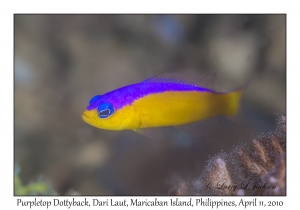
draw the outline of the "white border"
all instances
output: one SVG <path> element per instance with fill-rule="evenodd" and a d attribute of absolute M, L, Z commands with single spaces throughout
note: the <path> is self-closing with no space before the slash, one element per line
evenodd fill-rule
<path fill-rule="evenodd" d="M 2 112 L 1 119 L 1 167 L 1 200 L 0 206 L 4 209 L 15 209 L 17 197 L 13 197 L 13 109 L 13 14 L 16 13 L 287 13 L 287 70 L 287 107 L 287 138 L 288 144 L 287 160 L 288 178 L 287 197 L 266 197 L 265 200 L 284 200 L 284 208 L 291 206 L 298 206 L 298 194 L 300 188 L 298 178 L 300 173 L 299 168 L 299 140 L 297 130 L 299 130 L 299 94 L 300 88 L 296 87 L 299 82 L 299 60 L 300 54 L 299 13 L 297 7 L 296 1 L 267 1 L 243 1 L 239 0 L 231 1 L 170 1 L 159 1 L 155 0 L 149 1 L 134 1 L 130 0 L 124 1 L 60 1 L 56 0 L 48 1 L 30 1 L 6 1 L 1 3 L 1 34 L 0 38 L 1 48 L 1 67 L 0 74 L 1 108 Z M 217 197 L 220 199 L 241 199 L 230 197 Z M 48 197 L 44 199 L 52 199 L 55 197 Z M 54 209 L 66 209 L 65 207 Z"/>

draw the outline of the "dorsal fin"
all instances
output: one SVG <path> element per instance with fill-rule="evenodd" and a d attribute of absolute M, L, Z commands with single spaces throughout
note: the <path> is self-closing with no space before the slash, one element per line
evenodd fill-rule
<path fill-rule="evenodd" d="M 171 83 L 184 84 L 207 88 L 211 89 L 215 87 L 216 72 L 214 73 L 209 74 L 189 73 L 164 73 L 155 77 L 150 78 L 143 81 L 141 82 L 144 83 Z"/>

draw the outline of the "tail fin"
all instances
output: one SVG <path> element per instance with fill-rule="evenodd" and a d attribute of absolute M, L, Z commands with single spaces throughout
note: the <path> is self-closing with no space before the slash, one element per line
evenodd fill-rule
<path fill-rule="evenodd" d="M 251 80 L 247 82 L 247 83 L 228 93 L 228 106 L 226 115 L 227 115 L 229 119 L 235 122 L 239 123 L 243 121 L 243 117 L 240 111 L 240 101 L 242 96 L 244 92 L 250 84 L 252 80 Z"/>

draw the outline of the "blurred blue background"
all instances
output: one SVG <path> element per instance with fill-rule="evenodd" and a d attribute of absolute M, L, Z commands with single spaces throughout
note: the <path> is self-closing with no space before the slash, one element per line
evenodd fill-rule
<path fill-rule="evenodd" d="M 20 179 L 25 184 L 41 180 L 47 183 L 59 194 L 64 195 L 73 191 L 82 195 L 167 195 L 169 189 L 182 179 L 186 180 L 198 178 L 209 157 L 221 151 L 229 152 L 237 142 L 247 142 L 259 132 L 265 132 L 276 129 L 276 115 L 286 108 L 286 15 L 15 15 L 14 20 L 15 48 L 14 67 L 14 102 L 15 124 L 14 128 L 15 164 L 20 167 Z M 246 122 L 240 125 L 229 122 L 214 134 L 199 138 L 192 138 L 176 130 L 170 130 L 171 137 L 160 142 L 155 142 L 131 131 L 116 132 L 97 129 L 83 122 L 81 115 L 91 97 L 129 84 L 136 83 L 164 72 L 187 72 L 208 73 L 218 71 L 218 81 L 223 91 L 229 91 L 253 79 L 242 100 L 242 110 Z"/>

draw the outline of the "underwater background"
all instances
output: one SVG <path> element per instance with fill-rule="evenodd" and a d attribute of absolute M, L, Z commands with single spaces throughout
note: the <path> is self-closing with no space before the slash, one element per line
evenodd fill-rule
<path fill-rule="evenodd" d="M 172 187 L 182 180 L 193 180 L 199 177 L 210 157 L 221 152 L 230 152 L 237 143 L 247 143 L 258 134 L 265 133 L 276 129 L 278 116 L 286 107 L 286 15 L 14 15 L 14 158 L 16 178 L 14 186 L 38 186 L 32 190 L 15 188 L 15 194 L 104 195 L 167 195 Z M 171 137 L 157 143 L 132 131 L 110 131 L 97 129 L 83 122 L 81 115 L 91 97 L 167 72 L 188 72 L 211 73 L 217 71 L 217 79 L 222 91 L 229 91 L 252 79 L 251 84 L 243 96 L 241 105 L 245 123 L 238 125 L 228 121 L 225 126 L 209 136 L 193 138 L 175 129 L 170 129 Z M 36 182 L 46 184 L 50 189 L 39 187 Z"/>

